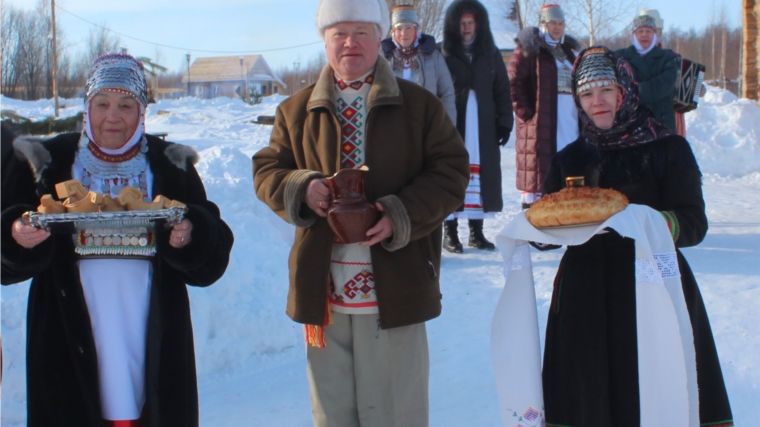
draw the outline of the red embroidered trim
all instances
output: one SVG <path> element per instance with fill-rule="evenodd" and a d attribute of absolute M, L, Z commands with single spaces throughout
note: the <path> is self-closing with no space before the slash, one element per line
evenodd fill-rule
<path fill-rule="evenodd" d="M 349 87 L 355 90 L 359 90 L 365 83 L 371 85 L 374 81 L 374 75 L 370 75 L 363 81 L 355 81 L 347 83 L 343 80 L 335 78 L 335 83 L 342 91 Z"/>
<path fill-rule="evenodd" d="M 105 161 L 111 163 L 118 163 L 127 161 L 132 159 L 138 155 L 141 148 L 141 144 L 139 143 L 125 153 L 118 155 L 111 155 L 104 153 L 95 143 L 91 142 L 88 144 L 88 148 L 93 155 L 100 160 Z"/>
<path fill-rule="evenodd" d="M 330 303 L 335 305 L 344 307 L 349 308 L 358 308 L 371 307 L 378 306 L 377 302 L 376 301 L 372 302 L 360 303 L 347 303 L 335 300 L 335 299 L 330 298 Z"/>

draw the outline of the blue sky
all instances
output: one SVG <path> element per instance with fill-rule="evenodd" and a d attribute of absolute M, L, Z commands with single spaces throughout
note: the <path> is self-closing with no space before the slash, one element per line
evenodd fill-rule
<path fill-rule="evenodd" d="M 201 51 L 225 51 L 231 55 L 247 52 L 262 53 L 272 68 L 297 62 L 305 63 L 324 49 L 314 27 L 314 18 L 318 0 L 219 0 L 213 1 L 185 0 L 135 0 L 125 1 L 103 0 L 56 0 L 59 7 L 58 23 L 66 32 L 67 42 L 74 50 L 84 42 L 92 25 L 72 15 L 97 24 L 106 24 L 111 30 L 133 37 L 182 49 L 162 47 L 122 37 L 122 44 L 135 56 L 159 57 L 161 64 L 172 70 L 185 69 L 185 55 L 189 50 L 193 58 L 228 54 Z M 741 26 L 741 0 L 639 0 L 642 5 L 658 9 L 665 22 L 666 31 L 671 25 L 685 29 L 692 27 L 701 28 L 710 23 L 713 13 L 724 4 L 731 26 Z M 33 0 L 2 0 L 4 5 L 11 4 L 18 7 L 31 8 L 38 3 Z M 489 7 L 492 17 L 502 14 L 499 0 L 481 0 Z M 304 45 L 310 46 L 272 52 L 260 52 L 262 50 Z"/>

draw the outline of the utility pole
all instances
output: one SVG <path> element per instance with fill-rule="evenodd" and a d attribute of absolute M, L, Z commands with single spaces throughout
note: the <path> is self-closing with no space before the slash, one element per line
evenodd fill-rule
<path fill-rule="evenodd" d="M 240 65 L 241 89 L 240 93 L 241 97 L 241 98 L 245 103 L 245 98 L 244 91 L 248 89 L 243 87 L 245 85 L 245 81 L 243 77 L 243 65 L 244 57 L 241 55 L 239 58 Z"/>
<path fill-rule="evenodd" d="M 300 90 L 300 86 L 299 71 L 300 63 L 298 62 L 294 62 L 293 64 L 295 69 L 296 75 L 296 77 L 294 87 L 294 93 Z"/>
<path fill-rule="evenodd" d="M 53 56 L 52 60 L 53 64 L 52 73 L 52 90 L 54 99 L 55 113 L 55 117 L 59 117 L 59 104 L 57 88 L 57 43 L 56 20 L 56 9 L 55 0 L 51 0 L 52 26 L 52 46 Z"/>
<path fill-rule="evenodd" d="M 186 53 L 187 69 L 187 83 L 186 96 L 190 96 L 190 63 L 191 55 L 188 51 L 188 53 Z"/>

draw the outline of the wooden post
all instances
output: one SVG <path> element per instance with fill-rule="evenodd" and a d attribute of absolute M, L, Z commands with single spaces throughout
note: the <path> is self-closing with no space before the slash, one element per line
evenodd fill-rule
<path fill-rule="evenodd" d="M 742 80 L 742 97 L 755 100 L 760 101 L 760 26 L 757 24 L 760 19 L 760 0 L 743 0 L 743 13 L 742 62 L 741 66 Z"/>
<path fill-rule="evenodd" d="M 56 19 L 56 11 L 55 0 L 51 0 L 52 28 L 52 44 L 53 56 L 52 60 L 53 64 L 52 75 L 52 90 L 54 99 L 55 111 L 55 117 L 59 117 L 59 106 L 57 86 L 57 64 L 58 66 L 57 57 L 57 42 Z"/>

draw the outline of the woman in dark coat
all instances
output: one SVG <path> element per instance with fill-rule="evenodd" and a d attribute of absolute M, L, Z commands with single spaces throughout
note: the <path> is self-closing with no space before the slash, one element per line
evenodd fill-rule
<path fill-rule="evenodd" d="M 671 50 L 663 49 L 659 46 L 656 31 L 655 19 L 648 15 L 640 15 L 635 18 L 633 23 L 632 46 L 617 51 L 630 65 L 633 70 L 634 76 L 639 85 L 640 104 L 652 110 L 656 119 L 666 126 L 674 134 L 677 130 L 673 99 L 678 71 L 675 56 Z"/>
<path fill-rule="evenodd" d="M 457 234 L 457 218 L 468 218 L 470 227 L 469 246 L 481 249 L 494 249 L 494 245 L 482 235 L 483 219 L 492 216 L 503 209 L 500 155 L 500 146 L 507 144 L 513 125 L 513 119 L 510 87 L 505 65 L 491 33 L 488 14 L 484 6 L 476 0 L 455 0 L 447 10 L 444 23 L 444 37 L 441 50 L 448 66 L 454 85 L 457 112 L 456 127 L 465 141 L 471 160 L 471 181 L 463 207 L 445 222 L 445 234 L 444 247 L 451 252 L 463 252 Z M 461 26 L 462 21 L 471 24 L 471 29 Z M 468 112 L 477 111 L 477 117 L 468 116 Z M 477 129 L 467 129 L 468 124 L 476 125 Z"/>
<path fill-rule="evenodd" d="M 524 209 L 541 197 L 543 182 L 552 157 L 568 144 L 578 138 L 577 112 L 571 94 L 570 76 L 576 53 L 581 49 L 580 43 L 574 38 L 564 33 L 565 23 L 564 14 L 558 5 L 549 4 L 542 7 L 539 16 L 539 27 L 527 27 L 520 31 L 517 40 L 518 45 L 510 58 L 508 68 L 513 106 L 516 118 L 516 188 L 522 192 L 521 201 Z"/>
<path fill-rule="evenodd" d="M 634 242 L 609 229 L 607 233 L 596 235 L 583 245 L 568 247 L 557 273 L 547 326 L 543 370 L 543 387 L 547 426 L 640 426 L 636 316 Z M 701 173 L 688 142 L 658 122 L 649 110 L 638 107 L 637 87 L 628 64 L 606 48 L 594 47 L 581 52 L 573 70 L 573 91 L 583 125 L 579 139 L 558 153 L 553 160 L 543 187 L 547 194 L 561 190 L 567 176 L 584 176 L 587 185 L 618 190 L 627 196 L 631 203 L 645 205 L 661 212 L 670 229 L 676 248 L 693 246 L 702 242 L 708 227 L 701 187 Z M 681 252 L 677 251 L 683 291 L 693 330 L 696 356 L 700 425 L 733 426 L 732 415 L 706 310 L 693 274 Z"/>
<path fill-rule="evenodd" d="M 186 284 L 206 287 L 220 278 L 226 269 L 233 238 L 216 205 L 207 199 L 201 179 L 193 166 L 198 156 L 193 149 L 144 134 L 145 81 L 141 63 L 125 54 L 107 54 L 95 60 L 86 87 L 85 129 L 81 134 L 67 133 L 41 143 L 18 139 L 14 145 L 17 155 L 28 161 L 13 163 L 35 185 L 18 187 L 10 197 L 14 202 L 2 211 L 2 285 L 32 279 L 29 296 L 27 324 L 27 422 L 29 426 L 151 426 L 198 426 L 199 420 L 193 337 Z M 56 195 L 55 184 L 77 178 L 86 189 L 116 196 L 124 185 L 138 187 L 147 201 L 158 195 L 186 203 L 188 210 L 182 222 L 169 229 L 159 228 L 146 239 L 155 242 L 155 253 L 138 257 L 122 242 L 121 254 L 91 258 L 76 253 L 75 247 L 83 247 L 70 236 L 31 227 L 19 219 L 24 212 L 36 209 L 42 194 Z M 108 236 L 87 245 L 109 242 L 135 229 L 96 230 Z"/>

